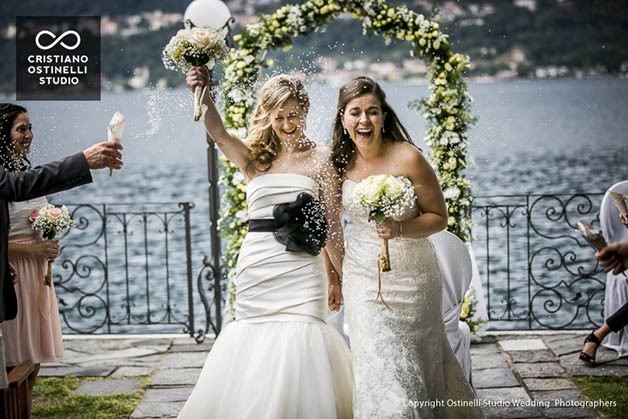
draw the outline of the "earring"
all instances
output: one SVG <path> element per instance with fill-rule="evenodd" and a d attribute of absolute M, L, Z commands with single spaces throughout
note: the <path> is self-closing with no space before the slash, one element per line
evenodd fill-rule
<path fill-rule="evenodd" d="M 385 127 L 382 127 L 382 133 L 385 133 Z"/>
<path fill-rule="evenodd" d="M 346 129 L 347 128 L 342 129 L 344 130 L 344 134 L 347 135 L 348 135 L 348 133 Z"/>

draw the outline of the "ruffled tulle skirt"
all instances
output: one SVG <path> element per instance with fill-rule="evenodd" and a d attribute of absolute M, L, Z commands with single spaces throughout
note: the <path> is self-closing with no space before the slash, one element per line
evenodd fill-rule
<path fill-rule="evenodd" d="M 239 321 L 231 323 L 221 332 L 208 356 L 194 390 L 180 414 L 179 418 L 262 419 L 285 419 L 315 418 L 319 419 L 352 418 L 352 377 L 350 355 L 344 341 L 334 329 L 318 319 L 298 315 L 284 317 L 282 321 L 253 322 Z"/>

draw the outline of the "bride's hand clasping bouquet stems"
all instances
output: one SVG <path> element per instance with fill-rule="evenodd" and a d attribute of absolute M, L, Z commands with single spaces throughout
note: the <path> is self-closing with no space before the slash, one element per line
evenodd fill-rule
<path fill-rule="evenodd" d="M 162 52 L 162 59 L 164 66 L 168 69 L 185 73 L 192 67 L 197 66 L 206 66 L 210 71 L 214 67 L 217 61 L 224 59 L 227 55 L 228 49 L 225 40 L 226 31 L 223 29 L 216 30 L 208 28 L 196 28 L 179 30 L 170 40 Z M 201 101 L 203 88 L 197 86 L 194 91 L 194 120 L 198 121 L 202 116 Z"/>
<path fill-rule="evenodd" d="M 75 225 L 66 206 L 58 206 L 51 204 L 47 204 L 41 208 L 33 210 L 28 220 L 32 223 L 32 229 L 41 233 L 44 238 L 48 240 L 54 239 L 56 235 L 69 229 Z M 44 278 L 44 285 L 51 287 L 52 262 L 49 258 L 47 272 Z"/>
<path fill-rule="evenodd" d="M 404 177 L 397 177 L 390 175 L 372 175 L 359 182 L 355 187 L 352 205 L 362 212 L 368 212 L 369 216 L 373 218 L 379 226 L 388 218 L 396 218 L 402 216 L 406 209 L 412 204 L 415 199 L 414 188 L 410 180 Z M 381 251 L 378 258 L 378 267 L 380 272 L 387 272 L 391 270 L 388 246 L 388 239 L 383 239 Z M 378 293 L 377 297 L 383 299 L 381 295 L 381 277 L 380 275 L 378 286 Z"/>

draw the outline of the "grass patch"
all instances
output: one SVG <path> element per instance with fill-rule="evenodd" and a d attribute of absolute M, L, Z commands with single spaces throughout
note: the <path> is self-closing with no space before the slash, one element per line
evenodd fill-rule
<path fill-rule="evenodd" d="M 75 377 L 65 377 L 61 378 L 38 378 L 33 392 L 33 409 L 32 414 L 33 418 L 52 419 L 66 419 L 70 418 L 93 419 L 112 419 L 127 418 L 135 409 L 142 397 L 150 381 L 150 377 L 140 380 L 140 388 L 134 394 L 90 395 L 81 395 L 73 393 L 81 381 Z M 96 378 L 88 381 L 105 381 L 106 379 Z"/>
<path fill-rule="evenodd" d="M 628 387 L 628 377 L 599 377 L 588 376 L 584 377 L 573 377 L 576 384 L 588 398 L 594 401 L 598 400 L 616 402 L 616 406 L 612 407 L 608 407 L 600 406 L 597 410 L 602 412 L 606 418 L 626 418 L 628 409 L 628 392 L 625 391 Z"/>

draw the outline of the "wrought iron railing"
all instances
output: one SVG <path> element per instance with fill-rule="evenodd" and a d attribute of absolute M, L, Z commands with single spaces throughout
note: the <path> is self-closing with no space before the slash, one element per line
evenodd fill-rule
<path fill-rule="evenodd" d="M 599 227 L 599 209 L 602 193 L 579 194 L 478 196 L 474 198 L 473 215 L 475 240 L 473 247 L 485 290 L 489 317 L 489 329 L 589 329 L 603 323 L 603 308 L 605 285 L 605 274 L 599 267 L 593 256 L 593 251 L 578 234 L 576 224 L 580 220 L 586 220 Z"/>
<path fill-rule="evenodd" d="M 220 329 L 217 298 L 224 307 L 225 269 L 215 269 L 207 256 L 193 254 L 193 237 L 205 236 L 205 232 L 194 234 L 190 216 L 193 203 L 132 205 L 128 204 L 68 205 L 77 224 L 61 241 L 61 255 L 54 264 L 54 278 L 64 333 L 118 333 L 185 332 L 201 341 L 207 333 L 217 333 Z M 595 261 L 592 250 L 576 232 L 576 222 L 583 219 L 599 226 L 599 203 L 602 193 L 580 194 L 477 196 L 472 213 L 474 224 L 474 250 L 484 288 L 489 318 L 489 329 L 576 329 L 589 328 L 602 324 L 605 275 Z M 198 271 L 194 282 L 193 271 Z"/>
<path fill-rule="evenodd" d="M 67 204 L 77 225 L 61 239 L 61 252 L 54 265 L 53 278 L 57 294 L 64 333 L 132 333 L 136 331 L 147 332 L 183 332 L 193 335 L 195 329 L 194 316 L 190 210 L 195 206 L 191 203 L 186 202 L 177 204 Z"/>

